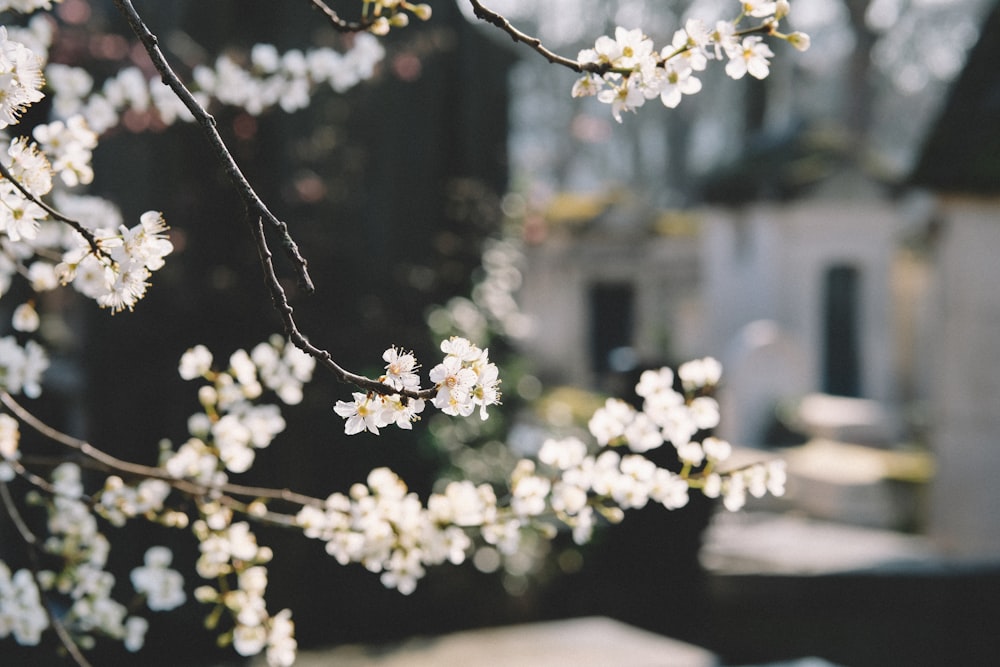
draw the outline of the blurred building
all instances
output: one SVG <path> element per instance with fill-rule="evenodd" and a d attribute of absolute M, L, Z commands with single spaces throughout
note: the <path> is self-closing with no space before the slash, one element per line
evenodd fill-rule
<path fill-rule="evenodd" d="M 806 508 L 826 517 L 895 528 L 924 528 L 946 554 L 970 558 L 995 558 L 1000 551 L 1000 505 L 989 483 L 1000 474 L 1000 302 L 998 264 L 990 258 L 1000 246 L 1000 110 L 1000 9 L 992 10 L 937 119 L 898 152 L 917 156 L 911 175 L 889 179 L 857 150 L 857 142 L 872 123 L 851 117 L 843 127 L 807 120 L 785 125 L 781 132 L 759 132 L 736 159 L 707 173 L 701 182 L 702 204 L 675 213 L 646 204 L 643 193 L 617 193 L 611 196 L 558 195 L 551 200 L 542 241 L 529 248 L 523 303 L 535 321 L 535 335 L 524 344 L 546 379 L 621 393 L 621 375 L 653 365 L 709 354 L 719 357 L 726 369 L 721 434 L 738 444 L 759 447 L 786 443 L 788 437 L 864 446 L 878 458 L 882 477 L 855 476 Z M 901 482 L 912 489 L 903 506 L 867 513 L 852 500 L 872 490 L 872 503 L 899 504 L 886 489 Z M 929 465 L 912 454 L 929 451 L 935 467 L 927 509 L 920 504 Z M 874 110 L 853 108 L 854 113 L 870 116 Z"/>

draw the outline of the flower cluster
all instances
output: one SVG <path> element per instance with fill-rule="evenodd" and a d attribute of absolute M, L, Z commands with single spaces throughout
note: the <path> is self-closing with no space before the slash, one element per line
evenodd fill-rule
<path fill-rule="evenodd" d="M 219 639 L 223 642 L 231 642 L 235 651 L 243 656 L 253 656 L 265 651 L 268 664 L 272 667 L 285 667 L 294 663 L 297 647 L 290 610 L 286 609 L 273 616 L 268 614 L 264 597 L 268 579 L 265 564 L 272 559 L 271 549 L 259 545 L 247 522 L 232 523 L 232 513 L 226 509 L 209 503 L 200 508 L 205 517 L 195 522 L 193 528 L 199 540 L 200 556 L 196 566 L 200 577 L 219 580 L 219 587 L 204 585 L 195 590 L 195 596 L 200 602 L 216 605 L 206 624 L 213 629 L 223 613 L 228 613 L 234 623 L 234 628 Z"/>
<path fill-rule="evenodd" d="M 573 97 L 596 95 L 600 101 L 611 105 L 615 121 L 622 122 L 622 111 L 632 111 L 657 96 L 667 108 L 676 108 L 683 96 L 698 93 L 703 85 L 695 74 L 706 69 L 709 60 L 727 59 L 725 71 L 734 80 L 749 74 L 759 80 L 767 77 L 770 65 L 769 60 L 774 54 L 758 32 L 787 41 L 797 49 L 804 50 L 810 45 L 808 36 L 799 32 L 784 34 L 778 31 L 779 21 L 789 13 L 788 0 L 741 0 L 741 13 L 734 21 L 718 21 L 712 29 L 699 19 L 688 19 L 683 28 L 676 31 L 670 44 L 657 51 L 652 40 L 639 29 L 616 28 L 614 39 L 603 35 L 596 40 L 594 48 L 581 51 L 577 59 L 587 72 L 572 86 Z M 740 29 L 739 24 L 747 17 L 759 18 L 763 22 L 754 28 Z"/>
<path fill-rule="evenodd" d="M 145 295 L 152 272 L 164 266 L 164 257 L 173 250 L 173 245 L 165 235 L 167 227 L 160 212 L 148 211 L 141 215 L 139 223 L 131 228 L 121 225 L 114 231 L 99 227 L 92 231 L 104 253 L 100 255 L 95 254 L 81 236 L 77 236 L 77 247 L 66 252 L 61 263 L 55 267 L 55 273 L 63 284 L 71 284 L 81 293 L 93 299 L 102 307 L 110 308 L 114 312 L 133 309 L 137 302 Z"/>
<path fill-rule="evenodd" d="M 116 579 L 106 568 L 110 546 L 86 500 L 79 467 L 71 463 L 64 463 L 55 468 L 50 476 L 54 496 L 45 502 L 48 512 L 48 537 L 42 545 L 44 552 L 62 564 L 61 569 L 40 569 L 31 585 L 38 584 L 35 592 L 31 593 L 26 582 L 21 590 L 22 602 L 43 594 L 61 596 L 66 602 L 66 610 L 61 616 L 60 621 L 80 645 L 86 647 L 93 644 L 96 634 L 122 641 L 128 650 L 137 651 L 142 647 L 148 623 L 143 617 L 129 615 L 127 607 L 112 597 Z M 169 588 L 162 586 L 157 592 L 136 588 L 156 603 L 149 605 L 151 609 L 172 609 L 183 601 L 181 574 L 166 567 L 170 562 L 161 562 L 162 577 L 169 581 Z M 40 632 L 48 626 L 48 618 L 37 617 L 36 631 Z M 150 583 L 140 574 L 137 579 L 142 583 Z M 0 562 L 0 571 L 7 568 Z M 0 598 L 4 597 L 1 584 Z M 7 603 L 0 600 L 0 607 Z"/>
<path fill-rule="evenodd" d="M 433 496 L 426 509 L 415 493 L 409 492 L 402 480 L 388 468 L 377 468 L 368 475 L 367 484 L 354 484 L 348 494 L 335 493 L 329 496 L 322 507 L 304 506 L 295 519 L 306 536 L 323 540 L 328 553 L 341 564 L 360 563 L 371 572 L 380 573 L 381 581 L 387 588 L 394 588 L 405 594 L 411 593 L 425 573 L 425 566 L 440 564 L 447 561 L 457 564 L 463 563 L 471 541 L 462 528 L 454 524 L 461 520 L 466 525 L 478 525 L 487 521 L 484 512 L 491 508 L 495 512 L 496 499 L 489 487 L 472 490 L 473 502 L 481 511 L 451 505 L 456 494 Z"/>
<path fill-rule="evenodd" d="M 7 414 L 0 414 L 0 482 L 7 482 L 12 480 L 15 475 L 13 465 L 20 458 L 19 443 L 20 435 L 18 422 Z"/>
<path fill-rule="evenodd" d="M 201 344 L 186 351 L 180 360 L 179 373 L 184 380 L 204 379 L 210 383 L 201 387 L 198 393 L 203 411 L 195 414 L 187 421 L 191 437 L 175 451 L 165 449 L 160 463 L 172 477 L 191 479 L 206 485 L 219 485 L 227 480 L 226 472 L 241 473 L 249 469 L 255 459 L 255 450 L 268 447 L 276 435 L 284 430 L 285 422 L 276 404 L 255 404 L 266 388 L 287 404 L 296 404 L 302 400 L 302 385 L 310 380 L 316 361 L 276 335 L 267 342 L 258 344 L 249 353 L 240 349 L 230 356 L 228 368 L 224 371 L 212 370 L 213 354 Z"/>
<path fill-rule="evenodd" d="M 443 361 L 430 370 L 429 377 L 434 384 L 432 404 L 446 414 L 457 416 L 469 416 L 478 406 L 481 419 L 488 419 L 487 406 L 499 404 L 499 372 L 495 364 L 489 361 L 488 350 L 480 348 L 464 338 L 454 336 L 441 343 L 441 349 L 446 355 Z M 425 400 L 411 396 L 419 388 L 419 378 L 415 371 L 419 367 L 413 354 L 391 347 L 383 355 L 386 373 L 379 380 L 397 393 L 353 392 L 352 401 L 337 401 L 334 411 L 345 419 L 345 433 L 350 435 L 366 431 L 378 434 L 380 429 L 392 423 L 403 429 L 410 429 L 425 407 Z"/>
<path fill-rule="evenodd" d="M 674 390 L 674 373 L 668 368 L 644 372 L 635 390 L 645 399 L 641 412 L 615 398 L 596 411 L 588 426 L 598 445 L 595 451 L 577 437 L 547 439 L 538 451 L 537 460 L 521 459 L 507 482 L 506 502 L 500 502 L 493 486 L 464 480 L 450 482 L 442 492 L 431 494 L 425 506 L 395 473 L 384 467 L 372 471 L 365 484 L 355 484 L 347 494 L 333 493 L 320 505 L 305 504 L 295 519 L 306 536 L 324 541 L 329 554 L 342 564 L 358 563 L 379 574 L 384 585 L 408 595 L 429 566 L 447 562 L 462 564 L 478 540 L 509 556 L 519 550 L 526 529 L 551 537 L 553 521 L 568 526 L 576 543 L 588 542 L 599 519 L 620 521 L 625 510 L 642 508 L 652 501 L 672 510 L 687 505 L 690 489 L 700 489 L 707 497 L 723 497 L 726 509 L 738 510 L 749 495 L 783 494 L 785 474 L 782 461 L 770 461 L 723 473 L 715 468 L 731 454 L 730 444 L 710 436 L 697 443 L 692 436 L 718 425 L 718 406 L 708 394 L 720 379 L 721 366 L 711 357 L 682 364 L 677 373 L 684 391 Z M 674 444 L 683 467 L 676 472 L 656 465 L 642 454 L 668 442 Z"/>
<path fill-rule="evenodd" d="M 17 123 L 20 115 L 28 106 L 41 100 L 43 96 L 40 91 L 44 79 L 41 72 L 42 61 L 38 56 L 22 43 L 9 39 L 6 27 L 0 25 L 0 129 Z"/>
<path fill-rule="evenodd" d="M 344 92 L 372 76 L 375 66 L 384 58 L 384 49 L 375 37 L 362 34 L 356 37 L 351 48 L 344 53 L 325 47 L 305 51 L 293 50 L 281 53 L 271 44 L 255 44 L 244 63 L 229 55 L 220 55 L 212 66 L 198 65 L 193 69 L 194 95 L 205 108 L 214 100 L 221 104 L 241 108 L 254 116 L 277 106 L 287 113 L 308 107 L 311 94 L 323 85 L 337 92 Z M 155 111 L 157 121 L 164 125 L 193 120 L 191 113 L 172 92 L 157 79 L 148 80 L 138 67 L 126 67 L 98 86 L 85 69 L 53 63 L 46 68 L 49 86 L 53 91 L 53 110 L 58 119 L 82 115 L 89 127 L 100 134 L 118 125 L 125 109 L 141 114 Z"/>
<path fill-rule="evenodd" d="M 24 273 L 35 291 L 50 290 L 67 283 L 113 312 L 130 309 L 144 296 L 152 272 L 160 269 L 173 247 L 165 234 L 167 228 L 160 213 L 150 211 L 142 215 L 138 224 L 127 228 L 111 204 L 88 205 L 88 200 L 56 191 L 54 175 L 65 189 L 93 182 L 91 159 L 98 138 L 83 115 L 71 114 L 64 119 L 34 127 L 32 140 L 22 135 L 9 142 L 0 156 L 7 177 L 0 179 L 0 231 L 5 241 L 0 247 L 0 294 L 7 291 L 15 274 Z M 45 60 L 23 44 L 9 38 L 6 29 L 0 26 L 0 128 L 17 123 L 19 114 L 26 106 L 42 99 L 41 63 Z M 48 195 L 81 210 L 76 232 L 68 229 L 40 199 Z M 34 33 L 44 33 L 33 20 Z M 48 47 L 41 34 L 39 48 Z"/>
<path fill-rule="evenodd" d="M 9 568 L 4 562 L 0 560 L 0 640 L 12 634 L 18 643 L 24 645 L 36 645 L 40 642 L 42 634 L 49 624 L 48 617 L 42 604 L 40 594 L 34 578 L 28 569 L 20 569 L 12 574 Z"/>
<path fill-rule="evenodd" d="M 29 398 L 37 398 L 41 393 L 41 377 L 49 365 L 48 357 L 43 347 L 37 343 L 29 340 L 22 348 L 13 336 L 0 337 L 0 387 L 12 394 L 22 393 Z"/>
<path fill-rule="evenodd" d="M 144 565 L 133 569 L 129 575 L 135 591 L 145 596 L 147 605 L 152 611 L 167 611 L 178 607 L 186 601 L 183 576 L 177 571 L 169 567 L 174 556 L 167 547 L 155 546 L 148 549 L 144 557 Z"/>

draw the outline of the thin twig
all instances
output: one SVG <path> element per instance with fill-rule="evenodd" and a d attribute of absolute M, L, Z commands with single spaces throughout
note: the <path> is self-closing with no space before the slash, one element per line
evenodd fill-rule
<path fill-rule="evenodd" d="M 371 20 L 349 21 L 343 19 L 331 8 L 322 0 L 309 0 L 311 5 L 326 16 L 334 28 L 340 32 L 349 33 L 361 32 L 367 30 L 372 24 Z"/>
<path fill-rule="evenodd" d="M 40 594 L 43 589 L 39 580 L 38 572 L 40 568 L 37 550 L 39 540 L 24 520 L 12 497 L 7 482 L 0 481 L 0 494 L 7 513 L 27 547 L 31 566 L 29 570 L 37 588 Z M 51 625 L 64 648 L 79 667 L 92 667 L 60 619 L 52 610 L 46 600 L 42 606 Z"/>
<path fill-rule="evenodd" d="M 23 541 L 31 547 L 37 546 L 38 539 L 24 520 L 13 499 L 6 481 L 0 480 L 0 495 L 8 515 L 14 524 Z"/>
<path fill-rule="evenodd" d="M 486 7 L 478 0 L 469 0 L 476 17 L 499 28 L 505 32 L 516 42 L 525 44 L 543 56 L 551 63 L 566 67 L 576 72 L 590 71 L 597 73 L 602 73 L 608 71 L 608 66 L 595 63 L 581 63 L 575 60 L 561 56 L 545 47 L 539 38 L 526 34 L 515 27 L 502 15 Z"/>
<path fill-rule="evenodd" d="M 299 331 L 293 316 L 293 310 L 287 299 L 275 272 L 271 253 L 264 240 L 263 222 L 259 220 L 256 225 L 251 225 L 258 250 L 260 262 L 264 270 L 266 282 L 271 294 L 273 304 L 282 320 L 287 335 L 295 346 L 307 353 L 332 372 L 343 382 L 353 384 L 366 391 L 385 395 L 398 394 L 411 398 L 427 399 L 433 397 L 436 391 L 432 388 L 417 391 L 396 389 L 384 383 L 348 371 L 335 362 L 329 352 L 316 347 Z"/>
<path fill-rule="evenodd" d="M 21 184 L 0 161 L 0 175 L 11 182 L 25 197 L 40 207 L 52 218 L 68 225 L 83 236 L 94 254 L 100 257 L 108 257 L 106 251 L 102 248 L 92 232 L 79 222 L 62 214 L 47 204 Z"/>

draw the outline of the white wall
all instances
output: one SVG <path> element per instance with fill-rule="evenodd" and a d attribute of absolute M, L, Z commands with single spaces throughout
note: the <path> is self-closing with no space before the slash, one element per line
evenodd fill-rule
<path fill-rule="evenodd" d="M 933 373 L 937 380 L 932 392 L 931 441 L 938 470 L 932 484 L 929 532 L 945 549 L 961 557 L 997 559 L 1000 553 L 1000 345 L 1000 200 L 952 200 L 941 203 L 945 224 L 938 256 L 938 282 L 935 347 L 932 353 Z"/>

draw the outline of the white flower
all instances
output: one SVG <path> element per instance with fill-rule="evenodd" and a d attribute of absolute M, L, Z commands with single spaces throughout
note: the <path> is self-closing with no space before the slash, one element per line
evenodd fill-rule
<path fill-rule="evenodd" d="M 586 455 L 587 449 L 585 444 L 577 438 L 570 437 L 561 440 L 549 439 L 544 441 L 538 453 L 538 460 L 561 470 L 566 470 L 580 464 Z"/>
<path fill-rule="evenodd" d="M 15 308 L 12 318 L 12 326 L 16 331 L 27 332 L 33 332 L 38 329 L 40 322 L 39 315 L 31 302 L 21 304 Z"/>
<path fill-rule="evenodd" d="M 646 100 L 643 91 L 639 88 L 637 79 L 633 77 L 626 77 L 620 83 L 598 93 L 598 98 L 602 103 L 612 104 L 612 114 L 617 123 L 622 123 L 621 115 L 623 111 L 633 111 L 644 104 Z"/>
<path fill-rule="evenodd" d="M 742 0 L 742 11 L 747 15 L 758 18 L 763 18 L 775 15 L 777 3 L 773 0 Z"/>
<path fill-rule="evenodd" d="M 197 345 L 187 350 L 180 359 L 179 372 L 180 377 L 185 380 L 191 380 L 205 375 L 210 371 L 213 359 L 212 353 L 203 345 Z"/>
<path fill-rule="evenodd" d="M 522 517 L 542 515 L 546 508 L 546 499 L 551 488 L 550 480 L 534 475 L 526 475 L 515 479 L 511 491 L 513 495 L 511 502 L 511 508 L 515 514 Z"/>
<path fill-rule="evenodd" d="M 729 442 L 715 437 L 705 437 L 702 443 L 702 447 L 707 458 L 712 461 L 719 462 L 728 459 L 732 452 L 732 448 Z"/>
<path fill-rule="evenodd" d="M 681 364 L 677 371 L 685 390 L 690 391 L 717 385 L 721 377 L 722 368 L 720 363 L 712 357 L 706 357 L 701 359 L 693 360 Z"/>
<path fill-rule="evenodd" d="M 699 92 L 702 87 L 701 81 L 693 76 L 693 70 L 688 64 L 676 64 L 671 61 L 664 65 L 665 77 L 665 82 L 660 93 L 662 103 L 669 108 L 675 108 L 680 102 L 683 95 L 690 95 Z"/>
<path fill-rule="evenodd" d="M 148 630 L 148 621 L 141 617 L 131 616 L 126 619 L 124 626 L 125 633 L 123 639 L 124 647 L 130 652 L 137 652 L 143 647 L 146 634 Z"/>
<path fill-rule="evenodd" d="M 9 39 L 6 26 L 0 26 L 0 129 L 18 123 L 19 115 L 30 105 L 41 100 L 43 96 L 41 92 L 43 78 L 41 70 L 42 60 L 23 44 Z"/>
<path fill-rule="evenodd" d="M 472 413 L 475 407 L 473 400 L 472 391 L 478 380 L 476 372 L 463 364 L 460 357 L 450 354 L 443 361 L 432 369 L 429 374 L 430 379 L 437 386 L 437 393 L 432 400 L 433 405 L 447 414 L 466 416 Z M 442 343 L 443 350 L 446 343 Z"/>
<path fill-rule="evenodd" d="M 594 413 L 588 423 L 588 428 L 599 444 L 606 445 L 624 434 L 626 426 L 633 420 L 636 411 L 622 400 L 610 398 L 606 400 L 605 405 Z"/>
<path fill-rule="evenodd" d="M 65 185 L 72 187 L 81 184 L 88 184 L 92 182 L 94 174 L 91 165 L 92 151 L 97 145 L 97 136 L 87 125 L 82 115 L 74 115 L 65 122 L 57 120 L 45 125 L 36 126 L 32 134 L 52 159 L 52 170 L 59 175 Z"/>
<path fill-rule="evenodd" d="M 418 367 L 416 360 L 412 352 L 404 352 L 393 346 L 385 351 L 382 356 L 387 363 L 385 367 L 386 373 L 380 380 L 398 390 L 412 390 L 419 388 L 419 378 L 415 372 Z"/>
<path fill-rule="evenodd" d="M 729 59 L 725 69 L 727 75 L 734 79 L 739 79 L 748 73 L 755 78 L 760 79 L 766 78 L 769 72 L 769 58 L 774 56 L 773 52 L 763 41 L 761 37 L 754 35 L 744 37 L 740 45 L 727 51 Z"/>
<path fill-rule="evenodd" d="M 384 410 L 380 401 L 360 392 L 353 392 L 354 401 L 337 401 L 334 409 L 337 414 L 346 419 L 345 426 L 345 434 L 352 435 L 366 430 L 378 435 L 378 429 L 389 424 L 384 418 Z"/>
<path fill-rule="evenodd" d="M 666 366 L 657 370 L 645 370 L 640 376 L 639 382 L 635 388 L 636 394 L 642 397 L 647 397 L 652 395 L 661 391 L 671 390 L 673 386 L 674 375 L 672 370 Z"/>
<path fill-rule="evenodd" d="M 291 619 L 291 613 L 290 609 L 284 609 L 270 619 L 267 641 L 266 657 L 269 667 L 289 667 L 295 662 L 297 647 L 297 643 L 294 637 L 294 623 Z"/>
<path fill-rule="evenodd" d="M 186 598 L 183 586 L 183 577 L 178 571 L 168 568 L 172 560 L 172 553 L 168 548 L 161 546 L 155 546 L 148 549 L 144 557 L 144 566 L 134 568 L 130 575 L 131 582 L 137 592 L 146 596 L 147 604 L 152 611 L 166 611 L 176 608 L 185 602 Z"/>
<path fill-rule="evenodd" d="M 620 26 L 615 30 L 615 39 L 619 56 L 611 61 L 614 66 L 629 69 L 637 69 L 641 68 L 645 60 L 649 59 L 653 51 L 653 42 L 644 35 L 641 29 L 628 30 Z"/>
<path fill-rule="evenodd" d="M 689 406 L 689 412 L 694 423 L 698 429 L 706 430 L 714 428 L 719 425 L 720 419 L 720 410 L 717 400 L 709 396 L 700 396 L 693 399 Z"/>
<path fill-rule="evenodd" d="M 596 96 L 602 87 L 603 79 L 595 74 L 586 73 L 574 83 L 571 92 L 572 97 Z"/>

